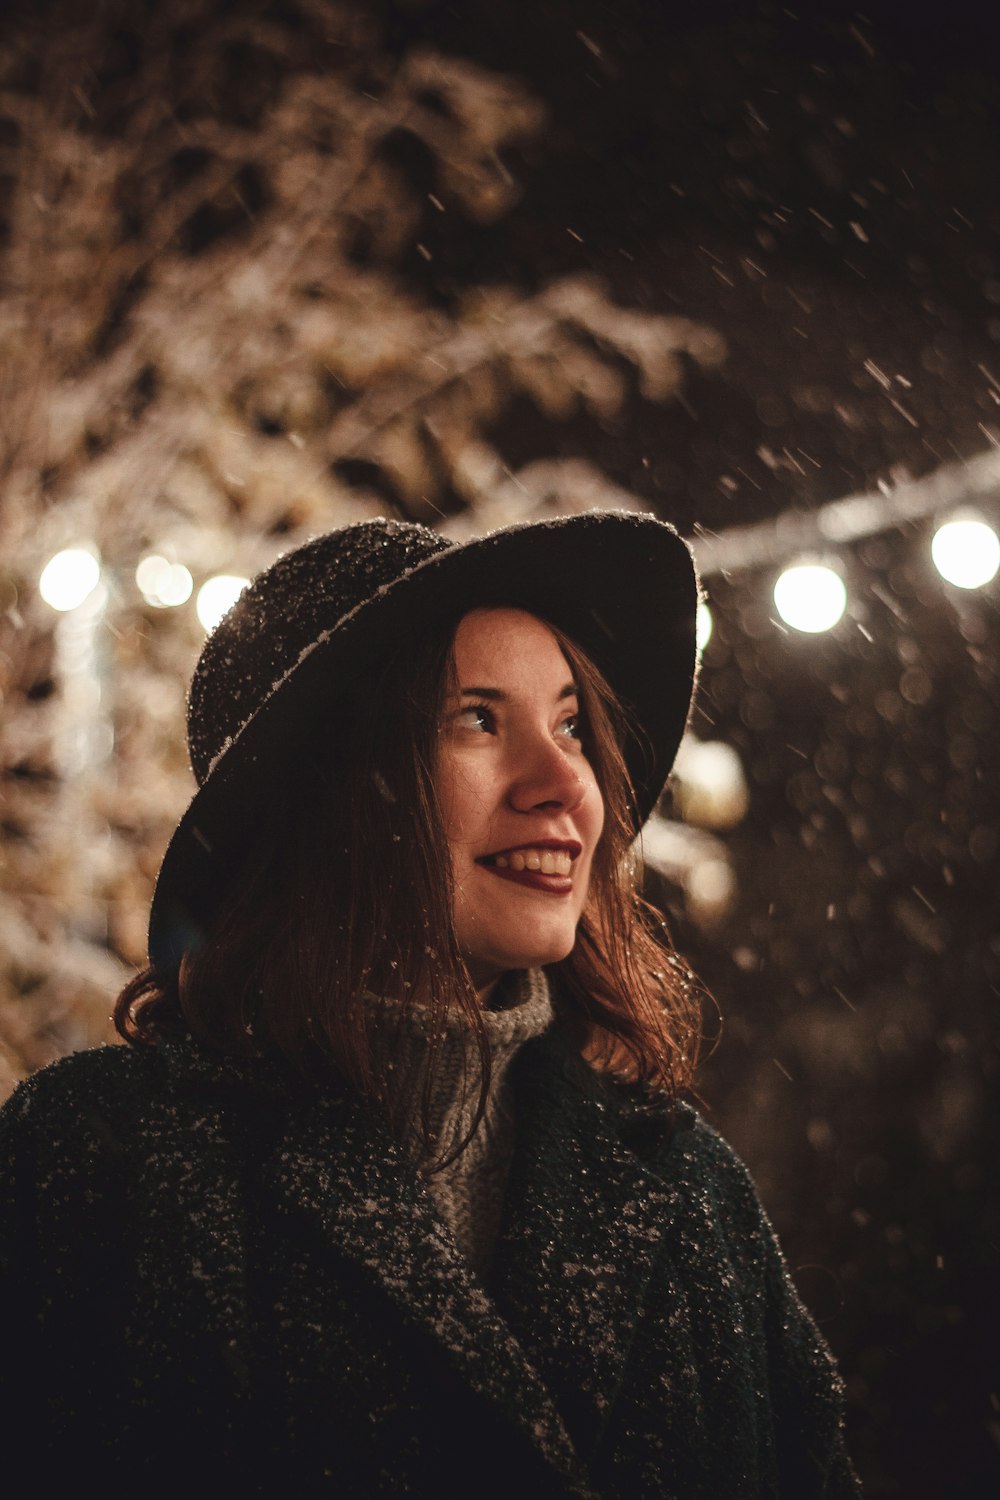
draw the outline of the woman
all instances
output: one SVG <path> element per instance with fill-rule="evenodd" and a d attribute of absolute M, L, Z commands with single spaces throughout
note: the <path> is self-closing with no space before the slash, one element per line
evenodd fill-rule
<path fill-rule="evenodd" d="M 206 644 L 192 683 L 188 736 L 199 789 L 171 841 L 153 898 L 149 967 L 122 992 L 115 1018 L 130 1046 L 79 1054 L 35 1075 L 3 1110 L 2 1257 L 5 1386 L 0 1401 L 36 1477 L 98 1476 L 108 1493 L 238 1485 L 252 1493 L 454 1496 L 844 1497 L 858 1492 L 840 1437 L 839 1384 L 823 1341 L 796 1297 L 745 1169 L 678 1095 L 690 1080 L 697 1039 L 697 991 L 635 893 L 631 845 L 662 789 L 684 727 L 693 685 L 696 582 L 688 551 L 672 529 L 650 517 L 594 514 L 511 529 L 460 547 L 419 526 L 377 520 L 342 529 L 287 555 L 255 581 Z"/>

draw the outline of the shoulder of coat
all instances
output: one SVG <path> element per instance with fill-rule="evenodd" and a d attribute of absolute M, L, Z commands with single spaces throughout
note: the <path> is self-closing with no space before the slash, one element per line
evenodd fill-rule
<path fill-rule="evenodd" d="M 130 1092 L 149 1079 L 150 1072 L 156 1066 L 152 1049 L 141 1049 L 122 1044 L 110 1044 L 70 1054 L 43 1067 L 17 1085 L 2 1111 L 6 1117 L 31 1117 L 64 1109 L 90 1109 L 95 1105 Z"/>
<path fill-rule="evenodd" d="M 665 1152 L 677 1163 L 686 1163 L 693 1176 L 702 1181 L 712 1180 L 719 1188 L 745 1203 L 756 1202 L 756 1189 L 748 1169 L 728 1141 L 694 1104 L 684 1099 L 674 1099 L 665 1092 L 611 1082 L 608 1087 L 621 1121 L 622 1133 L 628 1144 L 650 1159 Z"/>
<path fill-rule="evenodd" d="M 740 1156 L 717 1128 L 696 1111 L 692 1111 L 693 1117 L 691 1127 L 681 1139 L 681 1147 L 694 1172 L 705 1182 L 711 1181 L 716 1192 L 729 1203 L 731 1209 L 754 1219 L 763 1221 L 765 1215 L 752 1175 Z"/>

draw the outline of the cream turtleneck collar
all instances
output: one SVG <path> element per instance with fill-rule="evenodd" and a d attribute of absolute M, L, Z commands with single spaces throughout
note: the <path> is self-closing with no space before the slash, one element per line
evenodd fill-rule
<path fill-rule="evenodd" d="M 548 982 L 542 969 L 511 972 L 501 982 L 502 1007 L 483 1011 L 491 1058 L 491 1077 L 483 1117 L 457 1159 L 438 1171 L 427 1171 L 428 1159 L 420 1138 L 420 1098 L 434 1024 L 429 1010 L 417 1004 L 405 1012 L 398 1002 L 373 996 L 388 1025 L 375 1027 L 375 1047 L 385 1046 L 385 1068 L 394 1097 L 411 1099 L 410 1113 L 397 1128 L 439 1211 L 472 1265 L 485 1280 L 500 1221 L 516 1126 L 510 1099 L 509 1070 L 522 1045 L 547 1031 L 554 1018 Z M 479 1062 L 465 1014 L 457 1011 L 446 1016 L 438 1039 L 430 1099 L 430 1123 L 440 1147 L 449 1152 L 469 1133 L 479 1102 Z"/>

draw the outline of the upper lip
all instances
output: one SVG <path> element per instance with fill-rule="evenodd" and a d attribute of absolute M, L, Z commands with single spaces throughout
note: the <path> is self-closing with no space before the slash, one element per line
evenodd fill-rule
<path fill-rule="evenodd" d="M 526 840 L 520 844 L 495 850 L 478 857 L 480 859 L 490 859 L 495 858 L 499 855 L 508 855 L 517 851 L 530 849 L 560 851 L 568 853 L 572 861 L 580 855 L 583 845 L 577 840 L 548 839 Z"/>

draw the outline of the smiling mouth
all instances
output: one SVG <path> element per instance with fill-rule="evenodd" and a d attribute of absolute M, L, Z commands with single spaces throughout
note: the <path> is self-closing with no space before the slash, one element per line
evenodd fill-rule
<path fill-rule="evenodd" d="M 537 844 L 520 844 L 512 849 L 500 849 L 495 853 L 485 853 L 475 861 L 490 870 L 510 870 L 517 874 L 528 872 L 567 877 L 573 867 L 573 861 L 583 854 L 583 844 L 574 838 L 540 838 Z"/>
<path fill-rule="evenodd" d="M 509 870 L 516 873 L 527 871 L 549 875 L 570 876 L 572 859 L 567 851 L 527 849 L 513 851 L 509 854 L 500 854 L 487 858 L 483 862 L 487 868 L 499 870 Z"/>
<path fill-rule="evenodd" d="M 582 852 L 582 846 L 574 842 L 555 846 L 526 846 L 479 858 L 476 863 L 490 874 L 529 889 L 562 897 L 572 892 L 573 882 L 571 873 L 573 860 Z"/>

